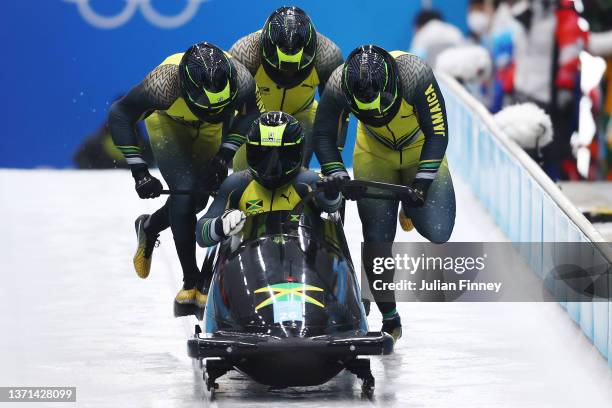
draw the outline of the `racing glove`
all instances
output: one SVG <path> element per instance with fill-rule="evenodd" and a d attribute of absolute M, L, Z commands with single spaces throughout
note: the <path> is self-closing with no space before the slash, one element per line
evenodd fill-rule
<path fill-rule="evenodd" d="M 138 195 L 141 199 L 155 198 L 160 196 L 163 189 L 163 186 L 161 182 L 150 174 L 146 165 L 140 164 L 131 167 L 132 175 L 135 181 L 135 188 Z"/>
<path fill-rule="evenodd" d="M 317 186 L 322 188 L 324 192 L 325 198 L 329 200 L 333 200 L 337 199 L 342 190 L 342 187 L 346 181 L 350 180 L 350 178 L 346 172 L 340 171 L 341 172 L 336 172 L 322 178 L 324 179 L 317 182 Z"/>
<path fill-rule="evenodd" d="M 427 192 L 432 181 L 420 179 L 415 179 L 411 186 L 411 193 L 405 195 L 401 197 L 404 208 L 416 208 L 423 207 L 427 196 Z"/>
<path fill-rule="evenodd" d="M 246 218 L 245 213 L 240 210 L 234 209 L 227 209 L 222 216 L 218 217 L 215 222 L 215 232 L 219 235 L 225 238 L 232 236 L 240 232 L 245 224 Z"/>
<path fill-rule="evenodd" d="M 206 176 L 202 179 L 201 186 L 202 190 L 208 192 L 213 192 L 218 190 L 222 182 L 227 178 L 228 172 L 228 161 L 221 152 L 212 158 L 209 162 L 207 166 L 207 172 Z"/>

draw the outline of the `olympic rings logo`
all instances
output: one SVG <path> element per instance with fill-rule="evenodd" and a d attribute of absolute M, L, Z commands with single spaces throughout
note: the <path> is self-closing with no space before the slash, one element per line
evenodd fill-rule
<path fill-rule="evenodd" d="M 151 3 L 151 0 L 125 0 L 125 6 L 119 13 L 113 16 L 106 16 L 98 14 L 89 4 L 90 0 L 64 0 L 65 2 L 74 3 L 83 19 L 93 26 L 102 29 L 114 29 L 124 25 L 132 18 L 139 8 L 146 20 L 155 26 L 160 28 L 169 29 L 180 27 L 190 21 L 195 15 L 199 9 L 201 3 L 207 2 L 211 0 L 186 0 L 187 4 L 183 11 L 176 15 L 172 16 L 168 16 L 158 12 Z"/>

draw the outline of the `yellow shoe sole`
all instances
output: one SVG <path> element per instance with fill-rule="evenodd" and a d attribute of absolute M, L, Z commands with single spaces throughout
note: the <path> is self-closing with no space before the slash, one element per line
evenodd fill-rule
<path fill-rule="evenodd" d="M 149 276 L 151 265 L 151 258 L 148 259 L 144 257 L 144 248 L 139 247 L 133 259 L 134 268 L 139 278 L 145 279 Z"/>
<path fill-rule="evenodd" d="M 138 277 L 144 279 L 148 277 L 150 272 L 152 258 L 146 259 L 144 252 L 146 244 L 146 234 L 141 230 L 139 228 L 143 221 L 138 221 L 144 218 L 146 219 L 145 216 L 141 216 L 137 221 L 137 230 L 136 228 L 138 242 L 137 249 L 135 254 L 133 258 L 133 262 L 134 268 Z"/>
<path fill-rule="evenodd" d="M 196 302 L 196 289 L 194 288 L 192 289 L 181 289 L 176 296 L 175 299 L 176 302 L 182 305 L 191 304 L 195 304 Z"/>
<path fill-rule="evenodd" d="M 401 227 L 404 231 L 409 232 L 413 230 L 414 226 L 410 218 L 406 217 L 402 209 L 400 209 L 398 219 L 399 217 L 399 222 Z"/>

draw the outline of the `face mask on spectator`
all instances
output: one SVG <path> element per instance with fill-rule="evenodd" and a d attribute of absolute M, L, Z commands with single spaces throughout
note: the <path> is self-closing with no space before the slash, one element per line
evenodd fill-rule
<path fill-rule="evenodd" d="M 489 16 L 485 13 L 481 11 L 472 11 L 468 13 L 467 20 L 468 26 L 472 32 L 478 35 L 483 35 L 486 31 L 489 25 Z"/>

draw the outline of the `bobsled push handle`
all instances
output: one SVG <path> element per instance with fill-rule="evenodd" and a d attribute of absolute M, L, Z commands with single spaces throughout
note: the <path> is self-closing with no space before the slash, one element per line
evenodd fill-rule
<path fill-rule="evenodd" d="M 163 190 L 162 190 L 161 194 L 164 195 L 190 195 L 195 193 L 196 192 L 192 190 L 180 189 L 167 189 Z M 216 196 L 217 192 L 215 191 L 203 191 L 201 192 L 203 195 Z"/>
<path fill-rule="evenodd" d="M 365 198 L 369 199 L 393 201 L 400 201 L 415 194 L 411 187 L 373 181 L 357 180 L 345 180 L 340 188 L 343 196 L 347 199 L 356 200 Z M 290 214 L 290 219 L 294 219 L 294 216 L 302 214 L 305 205 L 312 200 L 317 192 L 321 191 L 322 187 L 317 186 L 317 188 L 309 192 L 296 206 Z"/>
<path fill-rule="evenodd" d="M 189 190 L 183 190 L 179 189 L 173 190 L 167 189 L 169 190 L 164 189 L 161 193 L 163 195 L 191 195 L 193 191 Z"/>
<path fill-rule="evenodd" d="M 395 201 L 400 201 L 415 194 L 411 187 L 387 183 L 373 181 L 359 180 L 346 180 L 341 188 L 343 195 L 348 199 L 360 199 L 364 198 Z"/>

